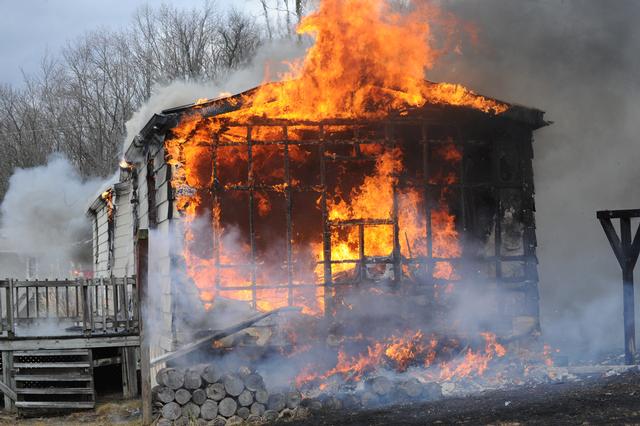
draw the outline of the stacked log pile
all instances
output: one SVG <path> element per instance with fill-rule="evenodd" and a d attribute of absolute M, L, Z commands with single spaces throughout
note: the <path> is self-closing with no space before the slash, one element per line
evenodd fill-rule
<path fill-rule="evenodd" d="M 210 364 L 183 369 L 173 368 L 165 368 L 159 371 L 156 377 L 157 385 L 153 390 L 154 405 L 158 410 L 158 425 L 164 426 L 175 425 L 185 426 L 195 424 L 222 426 L 233 426 L 244 422 L 257 423 L 273 422 L 279 418 L 291 418 L 301 416 L 308 410 L 299 407 L 302 399 L 299 392 L 271 393 L 266 389 L 263 377 L 247 367 L 242 367 L 234 372 L 222 372 L 216 365 Z"/>
<path fill-rule="evenodd" d="M 436 383 L 424 383 L 414 378 L 394 381 L 385 376 L 379 376 L 366 379 L 364 388 L 358 391 L 344 392 L 337 391 L 331 394 L 322 394 L 313 398 L 305 398 L 301 401 L 300 406 L 311 411 L 328 410 L 353 410 L 378 407 L 393 404 L 420 401 L 430 401 L 442 399 L 442 390 L 440 385 Z"/>

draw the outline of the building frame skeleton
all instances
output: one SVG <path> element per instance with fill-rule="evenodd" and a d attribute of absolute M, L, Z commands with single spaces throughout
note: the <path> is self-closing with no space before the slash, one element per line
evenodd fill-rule
<path fill-rule="evenodd" d="M 539 110 L 513 105 L 505 112 L 496 116 L 469 108 L 446 105 L 428 105 L 420 109 L 373 120 L 324 120 L 320 122 L 282 120 L 259 118 L 243 123 L 226 120 L 225 125 L 241 129 L 242 140 L 222 141 L 214 131 L 205 149 L 210 151 L 212 175 L 207 187 L 198 188 L 209 195 L 213 204 L 229 193 L 241 193 L 246 198 L 248 261 L 238 264 L 223 261 L 219 255 L 220 233 L 213 229 L 211 247 L 216 268 L 237 268 L 248 272 L 249 286 L 221 282 L 218 276 L 212 284 L 221 295 L 233 291 L 251 291 L 250 301 L 255 306 L 260 299 L 260 290 L 282 290 L 288 306 L 296 303 L 296 290 L 325 287 L 325 312 L 331 312 L 334 289 L 356 284 L 358 280 L 336 281 L 333 270 L 338 263 L 351 263 L 364 270 L 367 265 L 386 264 L 393 270 L 393 283 L 402 280 L 402 268 L 413 264 L 429 275 L 437 262 L 445 261 L 460 264 L 462 260 L 491 269 L 491 282 L 511 296 L 498 306 L 505 319 L 506 330 L 532 330 L 538 327 L 538 283 L 536 251 L 532 132 L 548 124 Z M 463 238 L 474 229 L 478 194 L 490 194 L 494 199 L 490 214 L 495 218 L 490 232 L 492 241 L 490 252 L 474 253 L 466 250 L 459 259 L 438 258 L 433 252 L 430 203 L 424 202 L 426 255 L 420 256 L 400 249 L 404 242 L 397 216 L 397 193 L 405 188 L 417 188 L 427 198 L 443 184 L 430 182 L 430 154 L 437 145 L 451 142 L 460 150 L 459 181 L 447 186 L 458 195 L 458 227 Z M 213 117 L 242 108 L 242 99 L 253 92 L 248 91 L 236 96 L 166 110 L 152 118 L 130 145 L 124 157 L 136 165 L 131 198 L 137 216 L 133 221 L 137 227 L 154 229 L 150 236 L 150 248 L 154 247 L 154 236 L 157 232 L 175 237 L 179 227 L 171 224 L 182 214 L 175 205 L 181 189 L 170 186 L 177 167 L 169 165 L 164 142 L 171 138 L 172 130 L 185 116 L 198 114 L 204 118 Z M 327 203 L 327 181 L 331 176 L 330 167 L 337 162 L 375 161 L 375 157 L 365 158 L 360 147 L 365 145 L 398 146 L 397 133 L 410 126 L 415 134 L 411 142 L 421 151 L 421 181 L 400 174 L 394 190 L 393 214 L 386 218 L 359 218 L 343 221 L 329 221 Z M 286 279 L 277 282 L 259 283 L 256 278 L 260 265 L 256 241 L 257 193 L 283 197 L 285 207 L 283 217 L 286 248 L 282 263 Z M 298 196 L 303 193 L 318 195 L 322 219 L 318 226 L 321 235 L 324 255 L 322 282 L 301 282 L 294 279 L 293 269 L 296 263 L 292 239 Z M 164 333 L 170 336 L 152 356 L 174 350 L 183 343 L 178 322 L 181 317 L 176 300 L 182 294 L 191 293 L 194 298 L 197 291 L 176 283 L 171 271 L 184 270 L 184 261 L 178 254 L 165 252 L 161 269 L 164 278 L 156 279 L 160 296 L 160 323 Z M 218 156 L 224 149 L 243 146 L 248 158 L 243 183 L 220 182 Z M 312 184 L 293 184 L 291 152 L 292 147 L 315 150 L 319 181 Z M 278 149 L 284 173 L 278 185 L 263 183 L 253 161 L 253 152 L 258 149 Z M 335 228 L 357 227 L 359 235 L 359 257 L 336 261 L 331 255 L 331 235 Z M 373 226 L 389 226 L 393 228 L 393 251 L 387 256 L 365 256 L 364 229 Z M 332 126 L 360 127 L 369 125 L 379 126 L 377 138 L 358 138 L 357 133 L 351 138 L 334 140 L 326 136 L 326 129 Z M 503 219 L 515 211 L 520 222 L 521 246 L 516 254 L 504 247 L 509 224 Z M 253 135 L 257 127 L 276 127 L 282 136 L 272 140 L 260 140 Z M 293 129 L 301 126 L 314 129 L 314 136 L 300 140 L 289 137 Z M 481 179 L 472 176 L 469 171 L 482 162 L 489 174 Z M 341 155 L 330 152 L 336 145 L 351 146 L 352 153 Z M 483 129 L 488 137 L 478 138 L 476 129 Z M 464 278 L 482 281 L 478 274 Z M 479 149 L 487 154 L 481 158 L 475 155 Z M 512 171 L 505 177 L 505 164 Z M 430 276 L 428 283 L 439 283 Z M 446 137 L 441 133 L 446 128 Z"/>

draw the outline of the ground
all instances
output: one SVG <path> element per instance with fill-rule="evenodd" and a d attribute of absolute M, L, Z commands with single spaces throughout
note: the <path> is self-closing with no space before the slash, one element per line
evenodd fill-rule
<path fill-rule="evenodd" d="M 95 409 L 76 412 L 63 416 L 41 417 L 34 417 L 26 418 L 4 413 L 0 414 L 0 425 L 57 426 L 73 426 L 77 425 L 90 426 L 107 426 L 111 425 L 132 426 L 141 426 L 140 400 L 122 400 L 115 396 L 109 396 L 98 402 Z"/>
<path fill-rule="evenodd" d="M 320 412 L 305 420 L 286 424 L 311 426 L 332 425 L 368 425 L 484 424 L 501 425 L 625 424 L 640 424 L 640 372 L 636 371 L 610 377 L 585 379 L 577 382 L 561 382 L 511 390 L 485 392 L 480 395 L 464 398 L 451 398 L 439 401 L 390 407 L 382 409 L 356 412 Z M 128 426 L 141 425 L 139 407 L 139 401 L 124 401 L 116 399 L 108 399 L 98 404 L 96 409 L 59 417 L 39 418 L 21 418 L 8 414 L 0 415 L 0 425 L 85 425 L 90 426 L 123 425 Z"/>
<path fill-rule="evenodd" d="M 437 424 L 550 425 L 575 424 L 640 424 L 640 372 L 632 372 L 617 376 L 566 383 L 549 384 L 507 391 L 490 391 L 474 397 L 448 399 L 441 401 L 400 406 L 363 412 L 319 413 L 303 422 L 294 423 L 301 425 L 415 425 Z"/>

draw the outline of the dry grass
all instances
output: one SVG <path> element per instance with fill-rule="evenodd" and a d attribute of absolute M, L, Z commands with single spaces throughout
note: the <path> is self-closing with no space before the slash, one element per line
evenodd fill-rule
<path fill-rule="evenodd" d="M 69 426 L 73 425 L 92 426 L 109 426 L 113 425 L 130 426 L 141 426 L 140 400 L 112 400 L 107 402 L 98 403 L 95 409 L 75 412 L 70 414 L 51 417 L 34 417 L 30 418 L 18 417 L 16 414 L 6 413 L 0 413 L 0 425 L 54 426 Z"/>

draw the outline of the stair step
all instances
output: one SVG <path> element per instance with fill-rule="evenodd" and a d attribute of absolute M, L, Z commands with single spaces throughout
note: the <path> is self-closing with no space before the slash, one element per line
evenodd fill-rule
<path fill-rule="evenodd" d="M 20 388 L 16 389 L 16 394 L 54 394 L 63 395 L 84 394 L 93 395 L 93 388 L 61 388 L 49 387 L 47 388 Z"/>
<path fill-rule="evenodd" d="M 48 409 L 47 408 L 61 409 L 64 408 L 74 409 L 87 408 L 93 408 L 96 404 L 92 401 L 26 401 L 16 401 L 15 405 L 19 408 Z"/>
<path fill-rule="evenodd" d="M 16 362 L 13 364 L 14 368 L 87 368 L 91 366 L 89 362 L 83 361 L 79 361 L 77 362 L 35 362 L 31 363 L 27 362 Z"/>
<path fill-rule="evenodd" d="M 92 381 L 92 374 L 66 373 L 62 374 L 54 374 L 42 375 L 40 374 L 26 375 L 19 374 L 14 376 L 14 380 L 17 382 L 22 381 Z"/>
<path fill-rule="evenodd" d="M 61 350 L 36 350 L 18 351 L 14 351 L 12 355 L 22 357 L 39 356 L 74 356 L 89 355 L 89 350 L 85 349 L 65 349 Z"/>

